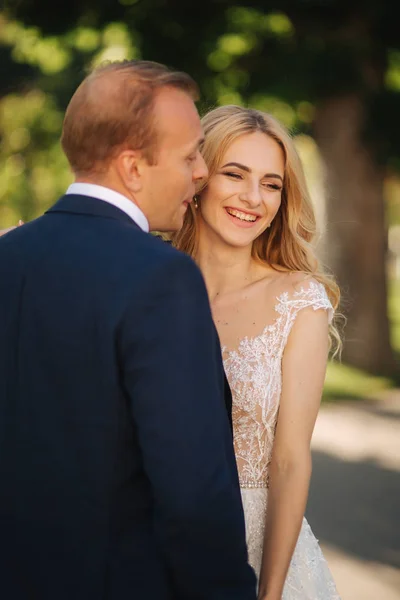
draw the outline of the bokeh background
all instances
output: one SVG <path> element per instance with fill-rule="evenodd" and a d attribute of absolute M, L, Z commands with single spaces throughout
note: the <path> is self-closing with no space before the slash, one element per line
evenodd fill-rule
<path fill-rule="evenodd" d="M 329 560 L 343 599 L 400 599 L 400 408 L 400 278 L 400 7 L 391 0 L 296 0 L 235 2 L 222 0 L 71 0 L 57 4 L 40 0 L 4 0 L 0 6 L 0 229 L 40 216 L 73 181 L 59 143 L 63 112 L 74 90 L 91 67 L 105 60 L 140 58 L 159 61 L 188 72 L 198 81 L 202 92 L 200 112 L 221 104 L 234 103 L 264 109 L 279 118 L 293 133 L 305 167 L 320 225 L 319 251 L 322 259 L 337 277 L 343 293 L 342 312 L 347 316 L 342 363 L 329 364 L 322 408 L 314 437 L 314 472 L 307 514 Z"/>

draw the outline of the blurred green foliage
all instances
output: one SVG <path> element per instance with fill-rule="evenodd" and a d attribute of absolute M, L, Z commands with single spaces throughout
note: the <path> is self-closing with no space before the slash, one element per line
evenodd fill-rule
<path fill-rule="evenodd" d="M 72 94 L 90 68 L 105 60 L 143 58 L 162 62 L 191 73 L 200 85 L 202 93 L 199 109 L 203 112 L 217 105 L 233 103 L 253 106 L 271 112 L 292 130 L 303 159 L 317 210 L 322 218 L 323 173 L 317 148 L 312 139 L 314 116 L 322 102 L 348 94 L 357 95 L 366 116 L 361 135 L 363 145 L 386 175 L 384 195 L 377 202 L 385 203 L 387 225 L 400 225 L 400 138 L 396 128 L 400 95 L 400 38 L 398 34 L 399 6 L 391 0 L 271 0 L 254 0 L 233 5 L 229 0 L 204 0 L 198 6 L 183 0 L 74 0 L 56 5 L 46 0 L 5 0 L 0 11 L 0 227 L 12 226 L 21 218 L 26 221 L 40 214 L 63 193 L 72 178 L 59 143 L 64 110 Z M 363 222 L 363 210 L 360 202 L 355 209 L 355 220 Z M 395 318 L 394 341 L 398 349 L 399 325 Z M 375 269 L 385 269 L 383 262 L 375 261 Z M 376 294 L 386 295 L 383 286 Z M 359 297 L 366 291 L 356 290 Z"/>
<path fill-rule="evenodd" d="M 60 194 L 71 179 L 58 142 L 63 113 L 69 98 L 87 70 L 105 60 L 142 57 L 167 63 L 191 72 L 200 83 L 203 93 L 200 109 L 204 111 L 215 105 L 231 103 L 248 104 L 272 113 L 294 131 L 309 133 L 313 119 L 315 102 L 322 95 L 357 86 L 365 89 L 367 79 L 362 66 L 370 56 L 377 62 L 377 55 L 382 54 L 384 80 L 370 95 L 372 129 L 379 128 L 385 160 L 396 167 L 400 153 L 392 125 L 394 99 L 398 102 L 400 95 L 400 52 L 390 16 L 394 14 L 392 3 L 383 1 L 379 8 L 372 2 L 354 2 L 352 11 L 341 0 L 265 2 L 254 2 L 233 6 L 228 1 L 204 1 L 197 12 L 182 1 L 146 0 L 120 0 L 116 2 L 85 0 L 58 5 L 42 0 L 20 0 L 16 3 L 8 2 L 0 13 L 0 140 L 0 223 L 6 227 L 19 218 L 27 220 L 40 213 Z M 390 192 L 388 217 L 391 222 L 400 222 L 398 192 L 393 196 Z M 398 188 L 397 178 L 392 176 L 390 191 Z M 371 30 L 366 32 L 362 25 L 368 22 Z"/>
<path fill-rule="evenodd" d="M 400 359 L 400 280 L 396 279 L 392 279 L 390 282 L 389 305 L 389 315 L 391 322 L 392 343 L 394 348 L 398 354 Z"/>
<path fill-rule="evenodd" d="M 85 71 L 106 60 L 130 59 L 139 56 L 134 37 L 123 22 L 107 23 L 100 31 L 90 27 L 78 26 L 60 36 L 44 36 L 38 27 L 26 26 L 19 21 L 11 20 L 0 14 L 0 44 L 9 50 L 11 61 L 15 64 L 27 65 L 33 69 L 29 76 L 17 84 L 15 92 L 0 96 L 0 222 L 2 227 L 10 226 L 19 220 L 28 221 L 41 214 L 61 195 L 72 180 L 67 162 L 61 150 L 59 141 L 67 92 L 72 91 L 72 84 L 58 86 L 58 82 L 68 74 L 68 70 L 78 69 L 80 78 L 84 77 Z"/>
<path fill-rule="evenodd" d="M 386 377 L 381 377 L 373 376 L 363 371 L 353 367 L 333 361 L 328 364 L 327 372 L 323 396 L 323 400 L 328 402 L 343 399 L 357 399 L 374 398 L 382 391 L 390 388 L 396 385 L 398 386 L 400 382 Z M 389 316 L 391 323 L 391 332 L 393 346 L 400 359 L 400 280 L 390 280 L 389 293 Z"/>

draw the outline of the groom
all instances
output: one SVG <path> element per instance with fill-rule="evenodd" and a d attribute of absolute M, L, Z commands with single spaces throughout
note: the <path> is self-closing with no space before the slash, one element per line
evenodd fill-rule
<path fill-rule="evenodd" d="M 89 75 L 74 94 L 66 112 L 61 143 L 77 180 L 44 216 L 0 238 L 0 586 L 2 598 L 49 600 L 255 600 L 255 577 L 247 562 L 243 517 L 230 428 L 223 396 L 224 381 L 220 350 L 202 277 L 191 259 L 146 233 L 150 230 L 169 231 L 179 229 L 198 182 L 208 173 L 198 148 L 203 134 L 194 102 L 197 91 L 192 79 L 154 63 L 138 61 L 110 64 Z"/>

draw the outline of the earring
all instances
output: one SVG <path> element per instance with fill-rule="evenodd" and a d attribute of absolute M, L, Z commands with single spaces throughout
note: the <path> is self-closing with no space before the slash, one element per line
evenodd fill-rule
<path fill-rule="evenodd" d="M 198 195 L 196 195 L 193 197 L 193 201 L 195 209 L 197 210 L 199 206 L 198 201 L 199 198 Z"/>

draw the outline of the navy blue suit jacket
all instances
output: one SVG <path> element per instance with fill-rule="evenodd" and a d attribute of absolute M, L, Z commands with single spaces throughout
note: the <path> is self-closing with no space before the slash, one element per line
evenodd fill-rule
<path fill-rule="evenodd" d="M 17 600 L 171 600 L 182 599 L 255 600 L 255 577 L 247 562 L 243 515 L 230 429 L 224 400 L 224 379 L 219 346 L 202 277 L 192 259 L 140 230 L 125 213 L 100 199 L 65 195 L 46 215 L 0 238 L 0 586 L 2 597 Z"/>

